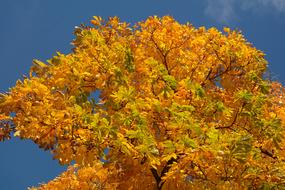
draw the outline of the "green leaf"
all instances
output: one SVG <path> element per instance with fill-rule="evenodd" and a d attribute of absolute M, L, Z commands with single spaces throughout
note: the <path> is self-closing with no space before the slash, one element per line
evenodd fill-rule
<path fill-rule="evenodd" d="M 137 131 L 132 130 L 128 130 L 126 133 L 127 137 L 131 139 L 136 138 L 138 138 L 140 133 L 140 132 L 136 130 Z"/>
<path fill-rule="evenodd" d="M 135 148 L 140 152 L 140 153 L 145 154 L 149 152 L 148 148 L 149 147 L 143 144 L 140 145 Z"/>
<path fill-rule="evenodd" d="M 197 86 L 196 91 L 196 95 L 201 98 L 205 96 L 205 92 L 203 88 L 201 86 Z"/>
<path fill-rule="evenodd" d="M 246 102 L 250 102 L 253 96 L 252 93 L 248 92 L 250 91 L 245 90 L 241 90 L 237 92 L 237 98 Z"/>
<path fill-rule="evenodd" d="M 219 130 L 218 130 L 214 128 L 210 128 L 206 135 L 207 135 L 208 139 L 208 142 L 213 143 L 214 143 L 218 142 L 219 138 Z"/>
<path fill-rule="evenodd" d="M 217 111 L 219 112 L 223 112 L 225 110 L 225 106 L 224 106 L 223 102 L 219 101 L 215 103 L 217 104 L 215 106 Z"/>
<path fill-rule="evenodd" d="M 263 81 L 259 84 L 261 92 L 264 94 L 268 94 L 270 90 L 271 85 L 270 84 L 270 83 L 266 81 Z"/>
<path fill-rule="evenodd" d="M 195 123 L 191 125 L 191 129 L 193 129 L 193 130 L 196 134 L 196 135 L 200 136 L 202 134 L 202 130 L 198 123 Z"/>
<path fill-rule="evenodd" d="M 246 161 L 247 157 L 250 152 L 252 148 L 252 138 L 249 136 L 241 136 L 237 141 L 233 142 L 233 143 L 230 149 L 231 149 L 231 152 L 232 156 L 242 163 L 244 163 Z"/>
<path fill-rule="evenodd" d="M 197 147 L 197 143 L 192 139 L 190 138 L 186 135 L 182 137 L 182 141 L 185 145 L 185 146 L 193 148 L 196 148 Z"/>
<path fill-rule="evenodd" d="M 174 91 L 177 87 L 177 81 L 176 80 L 173 76 L 169 75 L 164 75 L 163 78 L 167 84 L 167 85 L 171 87 L 171 89 L 174 89 Z"/>
<path fill-rule="evenodd" d="M 187 80 L 187 88 L 193 92 L 196 96 L 196 97 L 201 98 L 203 98 L 205 95 L 205 91 L 202 86 L 198 83 L 192 82 L 191 80 Z"/>
<path fill-rule="evenodd" d="M 175 147 L 172 141 L 168 140 L 167 140 L 163 142 L 163 147 L 164 145 L 165 151 L 163 152 L 167 153 L 171 153 L 175 151 Z"/>
<path fill-rule="evenodd" d="M 83 113 L 83 111 L 82 107 L 76 104 L 74 106 L 76 112 L 81 113 Z"/>
<path fill-rule="evenodd" d="M 273 189 L 270 184 L 266 183 L 263 183 L 261 187 L 257 189 L 262 190 L 272 190 Z"/>
<path fill-rule="evenodd" d="M 133 64 L 134 58 L 132 52 L 130 48 L 128 48 L 125 53 L 125 65 L 126 69 L 130 72 L 134 72 L 135 68 L 134 62 Z"/>

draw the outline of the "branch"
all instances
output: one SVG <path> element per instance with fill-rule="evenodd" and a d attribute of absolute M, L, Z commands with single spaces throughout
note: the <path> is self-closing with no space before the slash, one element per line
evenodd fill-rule
<path fill-rule="evenodd" d="M 156 181 L 157 187 L 158 190 L 160 187 L 161 178 L 158 174 L 156 169 L 154 168 L 152 168 L 150 169 Z"/>
<path fill-rule="evenodd" d="M 171 166 L 175 161 L 176 163 L 179 158 L 178 156 L 175 160 L 175 158 L 170 158 L 172 159 L 168 160 L 166 164 L 163 168 L 161 172 L 160 177 L 156 169 L 152 167 L 151 169 L 150 169 L 156 181 L 157 186 L 157 190 L 161 190 L 163 185 L 164 185 L 165 181 L 161 181 L 163 180 L 161 178 L 166 175 L 169 170 L 170 170 Z"/>
<path fill-rule="evenodd" d="M 276 160 L 277 158 L 277 156 L 276 156 L 271 152 L 266 149 L 265 149 L 261 147 L 259 147 L 259 148 L 261 152 L 261 153 L 265 154 L 265 155 L 270 157 Z"/>
<path fill-rule="evenodd" d="M 169 76 L 170 74 L 170 72 L 168 67 L 167 58 L 167 54 L 170 52 L 168 51 L 165 53 L 160 49 L 158 45 L 154 39 L 154 34 L 155 30 L 151 32 L 151 40 L 154 44 L 156 48 L 160 53 L 161 57 L 162 55 L 162 59 L 164 66 L 165 66 L 168 73 Z"/>
<path fill-rule="evenodd" d="M 238 113 L 236 113 L 234 118 L 231 124 L 227 126 L 219 126 L 214 129 L 231 129 L 231 128 L 235 123 L 237 119 L 239 114 L 241 113 L 243 109 L 246 104 L 247 103 L 243 102 L 240 109 L 238 109 L 240 110 L 236 112 Z"/>
<path fill-rule="evenodd" d="M 165 176 L 166 174 L 170 169 L 172 164 L 178 160 L 179 158 L 178 156 L 175 160 L 173 157 L 169 160 L 168 161 L 166 165 L 165 165 L 161 172 L 161 177 Z"/>

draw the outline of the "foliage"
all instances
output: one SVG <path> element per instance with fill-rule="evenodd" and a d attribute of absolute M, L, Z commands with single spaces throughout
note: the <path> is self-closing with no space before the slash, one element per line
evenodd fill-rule
<path fill-rule="evenodd" d="M 189 24 L 180 24 L 168 15 L 162 18 L 154 16 L 133 26 L 120 21 L 116 16 L 105 21 L 99 17 L 95 17 L 91 22 L 93 26 L 82 26 L 75 29 L 74 50 L 66 55 L 59 53 L 45 63 L 35 59 L 29 77 L 17 81 L 16 85 L 7 93 L 1 95 L 0 106 L 1 119 L 0 140 L 6 140 L 13 134 L 17 137 L 32 140 L 45 150 L 51 150 L 54 157 L 62 164 L 76 163 L 56 179 L 35 189 L 218 189 L 285 189 L 285 155 L 284 126 L 285 122 L 284 89 L 282 85 L 264 77 L 267 67 L 267 63 L 262 52 L 253 47 L 240 32 L 226 28 L 221 32 L 214 28 L 196 28 Z M 99 93 L 99 99 L 93 96 Z"/>

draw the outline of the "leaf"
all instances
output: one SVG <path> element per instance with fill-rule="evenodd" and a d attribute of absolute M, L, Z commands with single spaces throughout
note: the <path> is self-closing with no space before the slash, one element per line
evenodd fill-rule
<path fill-rule="evenodd" d="M 214 143 L 218 142 L 219 138 L 219 131 L 218 130 L 214 128 L 210 128 L 206 134 L 208 138 L 208 140 L 210 143 Z"/>
<path fill-rule="evenodd" d="M 16 131 L 14 134 L 15 137 L 20 137 L 21 135 L 21 131 Z"/>
<path fill-rule="evenodd" d="M 129 130 L 126 132 L 127 137 L 131 139 L 135 138 L 139 138 L 140 132 L 139 131 Z"/>
<path fill-rule="evenodd" d="M 177 87 L 177 82 L 173 76 L 169 75 L 164 75 L 163 78 L 167 84 L 167 85 L 171 87 L 171 89 L 175 90 Z"/>
<path fill-rule="evenodd" d="M 224 106 L 223 102 L 219 101 L 216 103 L 216 110 L 219 112 L 223 112 L 225 110 L 225 106 Z"/>
<path fill-rule="evenodd" d="M 233 143 L 231 149 L 231 153 L 233 156 L 235 158 L 242 163 L 244 163 L 246 160 L 252 148 L 252 138 L 249 136 L 243 136 L 238 139 L 238 140 Z"/>
<path fill-rule="evenodd" d="M 251 93 L 246 90 L 241 90 L 237 92 L 237 98 L 242 100 L 246 102 L 250 102 L 253 96 Z"/>
<path fill-rule="evenodd" d="M 173 153 L 175 151 L 175 147 L 172 141 L 168 140 L 167 140 L 163 142 L 163 147 L 165 148 L 164 151 L 166 154 Z"/>
<path fill-rule="evenodd" d="M 44 63 L 36 59 L 34 59 L 33 61 L 33 65 L 34 64 L 37 66 L 42 67 L 46 67 L 48 66 Z"/>
<path fill-rule="evenodd" d="M 174 153 L 170 153 L 172 154 L 168 154 L 162 158 L 162 161 L 166 161 L 166 162 L 172 159 L 172 158 L 175 159 L 177 158 L 177 155 Z"/>
<path fill-rule="evenodd" d="M 135 66 L 133 62 L 134 62 L 134 59 L 131 49 L 127 49 L 126 51 L 125 60 L 125 65 L 126 69 L 130 72 L 134 72 L 135 70 Z"/>
<path fill-rule="evenodd" d="M 186 147 L 197 148 L 197 143 L 195 142 L 196 141 L 190 138 L 186 135 L 182 137 L 182 140 Z"/>

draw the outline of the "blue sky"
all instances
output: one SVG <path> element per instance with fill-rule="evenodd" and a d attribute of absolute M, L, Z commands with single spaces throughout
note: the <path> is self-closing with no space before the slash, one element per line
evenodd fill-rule
<path fill-rule="evenodd" d="M 240 29 L 248 40 L 256 47 L 266 53 L 266 58 L 269 62 L 269 69 L 273 74 L 273 78 L 285 84 L 285 75 L 282 75 L 285 67 L 284 61 L 285 49 L 285 0 L 146 0 L 142 1 L 130 0 L 81 0 L 67 0 L 63 1 L 49 0 L 0 0 L 0 21 L 1 25 L 0 32 L 0 92 L 6 91 L 15 84 L 16 80 L 21 78 L 22 74 L 27 74 L 33 58 L 44 61 L 52 57 L 56 52 L 69 53 L 72 47 L 70 43 L 74 37 L 72 33 L 75 26 L 83 23 L 87 24 L 94 14 L 103 17 L 119 16 L 121 20 L 133 23 L 144 19 L 151 15 L 170 15 L 182 23 L 189 22 L 196 26 L 216 27 L 220 29 L 224 26 Z M 0 144 L 0 179 L 1 189 L 6 190 L 26 189 L 27 187 L 51 180 L 65 169 L 56 162 L 48 152 L 43 151 L 30 141 L 23 141 L 14 139 Z"/>

